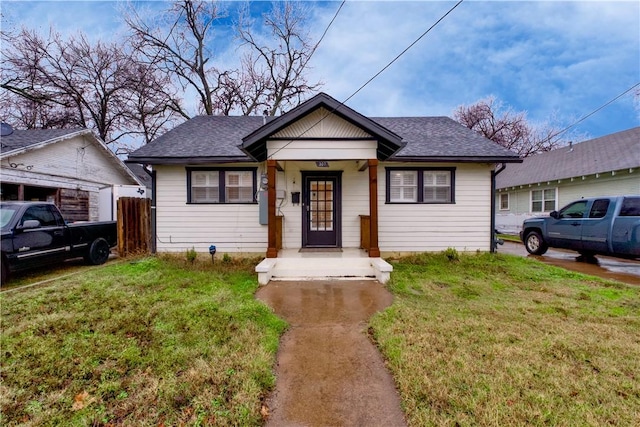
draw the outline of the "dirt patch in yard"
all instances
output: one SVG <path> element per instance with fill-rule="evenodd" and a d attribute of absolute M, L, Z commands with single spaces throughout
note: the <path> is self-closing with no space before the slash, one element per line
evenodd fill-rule
<path fill-rule="evenodd" d="M 258 291 L 257 297 L 274 309 L 275 313 L 287 320 L 291 326 L 281 339 L 276 369 L 277 380 L 275 390 L 266 403 L 269 410 L 266 426 L 325 426 L 356 425 L 379 426 L 407 426 L 393 379 L 385 367 L 382 357 L 367 336 L 367 321 L 376 312 L 390 305 L 393 297 L 382 285 L 374 281 L 327 281 L 285 282 L 270 282 Z"/>

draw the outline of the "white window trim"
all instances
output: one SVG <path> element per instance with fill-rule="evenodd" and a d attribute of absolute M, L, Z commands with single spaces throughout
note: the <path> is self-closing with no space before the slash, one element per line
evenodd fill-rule
<path fill-rule="evenodd" d="M 509 193 L 499 193 L 498 203 L 499 205 L 499 210 L 502 211 L 506 211 L 510 210 L 510 197 Z M 505 208 L 502 207 L 502 197 L 505 196 L 506 196 L 507 200 L 507 207 Z"/>
<path fill-rule="evenodd" d="M 539 188 L 531 190 L 529 196 L 530 208 L 530 212 L 534 214 L 542 214 L 549 213 L 558 209 L 558 188 L 556 187 L 554 188 Z M 554 208 L 551 210 L 544 210 L 545 203 L 544 192 L 547 190 L 554 190 Z M 533 211 L 533 191 L 542 191 L 542 211 Z"/>

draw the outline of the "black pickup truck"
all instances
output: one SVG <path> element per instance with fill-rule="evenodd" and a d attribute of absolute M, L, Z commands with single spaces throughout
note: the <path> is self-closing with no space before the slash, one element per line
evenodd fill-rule
<path fill-rule="evenodd" d="M 116 221 L 67 224 L 55 204 L 43 202 L 1 202 L 0 207 L 1 241 L 1 279 L 4 284 L 12 272 L 60 262 L 68 259 L 82 257 L 90 264 L 97 265 L 104 263 L 108 259 L 111 248 L 117 244 L 117 228 Z"/>

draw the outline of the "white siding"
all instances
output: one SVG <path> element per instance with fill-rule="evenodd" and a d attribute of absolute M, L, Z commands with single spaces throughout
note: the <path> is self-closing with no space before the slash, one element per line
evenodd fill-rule
<path fill-rule="evenodd" d="M 273 140 L 267 141 L 267 149 L 268 157 L 277 160 L 332 160 L 363 159 L 376 158 L 377 142 L 365 131 L 323 108 L 320 108 L 273 135 Z"/>
<path fill-rule="evenodd" d="M 122 170 L 117 168 L 114 161 L 101 149 L 96 146 L 94 142 L 82 136 L 56 143 L 2 160 L 3 176 L 4 181 L 5 168 L 12 169 L 9 163 L 18 165 L 14 170 L 27 172 L 24 176 L 41 177 L 38 179 L 45 180 L 50 179 L 54 182 L 65 182 L 69 179 L 78 180 L 86 185 L 103 186 L 107 184 L 138 184 Z"/>
<path fill-rule="evenodd" d="M 324 108 L 321 108 L 312 112 L 273 135 L 274 138 L 351 138 L 367 138 L 371 136 L 364 130 L 333 114 Z"/>
<path fill-rule="evenodd" d="M 342 160 L 351 159 L 356 160 L 361 159 L 376 158 L 377 142 L 372 140 L 348 140 L 344 141 L 332 140 L 300 140 L 296 141 L 278 140 L 274 141 L 267 141 L 267 151 L 269 158 L 276 160 Z"/>
<path fill-rule="evenodd" d="M 490 250 L 491 186 L 491 166 L 478 164 L 405 164 L 406 167 L 442 167 L 455 166 L 455 204 L 385 204 L 386 175 L 385 166 L 397 167 L 399 164 L 382 163 L 379 168 L 378 178 L 379 204 L 379 246 L 383 253 L 393 253 L 441 251 L 450 247 L 460 251 Z"/>
<path fill-rule="evenodd" d="M 430 167 L 455 166 L 455 204 L 385 204 L 386 175 L 384 166 L 400 166 L 398 163 L 382 163 L 378 169 L 379 247 L 385 253 L 439 251 L 452 247 L 460 251 L 490 250 L 490 165 L 405 164 L 408 167 Z M 199 205 L 186 203 L 186 171 L 184 166 L 157 166 L 157 251 L 183 252 L 192 247 L 201 252 L 207 252 L 209 245 L 215 244 L 219 252 L 265 253 L 267 246 L 267 226 L 258 223 L 259 205 L 243 205 L 225 204 Z M 282 161 L 283 172 L 277 172 L 276 189 L 285 197 L 276 201 L 277 214 L 283 216 L 283 248 L 300 248 L 302 243 L 302 205 L 291 204 L 291 192 L 303 192 L 301 171 L 342 171 L 342 247 L 357 248 L 360 242 L 360 215 L 369 215 L 369 170 L 359 171 L 359 163 L 355 161 L 331 161 L 328 168 L 318 168 L 314 162 Z M 264 166 L 260 165 L 259 174 L 264 171 Z"/>
<path fill-rule="evenodd" d="M 207 252 L 210 245 L 215 245 L 219 253 L 233 252 L 246 253 L 265 253 L 267 246 L 267 225 L 259 225 L 259 208 L 257 204 L 187 204 L 187 174 L 185 166 L 156 166 L 156 197 L 157 251 L 162 252 L 184 252 L 192 247 L 199 252 Z M 255 167 L 256 165 L 233 164 L 228 166 L 236 167 L 243 166 Z M 258 169 L 258 180 L 262 171 Z"/>
<path fill-rule="evenodd" d="M 508 192 L 510 196 L 510 205 L 508 211 L 500 210 L 497 204 L 496 228 L 501 231 L 516 233 L 521 230 L 522 223 L 525 219 L 535 216 L 546 215 L 541 213 L 531 213 L 531 190 L 557 189 L 557 199 L 556 207 L 559 209 L 571 202 L 582 198 L 604 196 L 612 196 L 640 194 L 640 171 L 632 169 L 631 171 L 627 170 L 617 171 L 613 174 L 611 172 L 602 174 L 576 178 L 550 182 L 542 184 L 525 185 L 512 188 L 501 189 L 497 194 Z M 498 197 L 495 202 L 499 203 Z"/>
<path fill-rule="evenodd" d="M 1 176 L 2 182 L 32 186 L 54 188 L 77 189 L 89 192 L 89 220 L 99 220 L 99 189 L 109 185 L 127 185 L 138 184 L 135 180 L 129 176 L 100 148 L 93 142 L 83 136 L 76 137 L 3 159 L 1 165 Z"/>

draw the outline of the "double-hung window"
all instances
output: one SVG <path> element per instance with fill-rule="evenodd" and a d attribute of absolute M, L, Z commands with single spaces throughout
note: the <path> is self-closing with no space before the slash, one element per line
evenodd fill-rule
<path fill-rule="evenodd" d="M 257 189 L 256 180 L 256 168 L 217 168 L 215 169 L 187 168 L 188 203 L 195 204 L 224 203 L 254 203 Z"/>
<path fill-rule="evenodd" d="M 509 193 L 500 193 L 499 196 L 500 210 L 509 210 Z"/>
<path fill-rule="evenodd" d="M 531 212 L 550 212 L 556 210 L 556 190 L 554 187 L 553 189 L 535 190 L 531 191 Z"/>
<path fill-rule="evenodd" d="M 454 203 L 454 186 L 455 168 L 386 168 L 386 203 Z"/>

